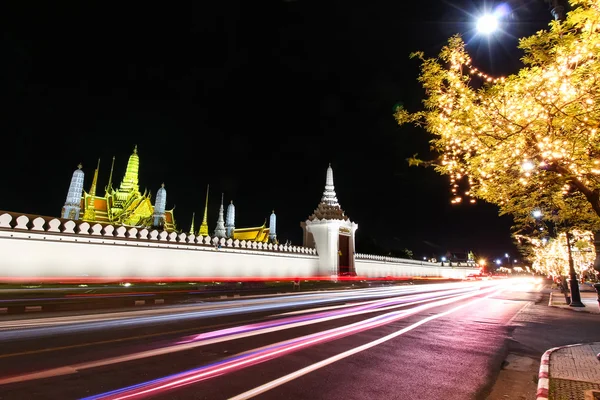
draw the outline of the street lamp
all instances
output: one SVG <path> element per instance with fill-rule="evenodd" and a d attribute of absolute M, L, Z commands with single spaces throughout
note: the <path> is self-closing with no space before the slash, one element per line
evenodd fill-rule
<path fill-rule="evenodd" d="M 567 5 L 565 0 L 543 0 L 550 5 L 551 9 L 551 13 L 553 17 L 556 21 L 564 21 L 566 18 Z"/>
<path fill-rule="evenodd" d="M 493 14 L 485 14 L 478 18 L 476 25 L 476 28 L 479 33 L 486 34 L 490 34 L 497 30 L 499 25 L 497 17 Z"/>
<path fill-rule="evenodd" d="M 510 263 L 510 257 L 508 253 L 505 253 L 505 257 L 507 260 L 507 266 L 508 268 L 511 264 Z"/>

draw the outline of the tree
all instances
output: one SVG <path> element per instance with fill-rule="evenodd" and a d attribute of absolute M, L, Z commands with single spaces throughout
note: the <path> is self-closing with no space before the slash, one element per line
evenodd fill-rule
<path fill-rule="evenodd" d="M 570 0 L 572 10 L 564 21 L 551 21 L 549 28 L 519 41 L 519 48 L 524 51 L 523 68 L 514 75 L 496 78 L 487 75 L 474 67 L 460 36 L 451 37 L 437 58 L 426 58 L 423 53 L 412 54 L 422 62 L 419 80 L 425 89 L 424 110 L 411 113 L 401 107 L 397 108 L 395 116 L 399 124 L 411 123 L 423 127 L 432 134 L 431 147 L 440 157 L 426 162 L 414 156 L 408 163 L 434 167 L 438 173 L 449 176 L 455 204 L 465 198 L 478 198 L 499 206 L 500 212 L 522 217 L 533 211 L 538 199 L 550 199 L 564 220 L 582 221 L 579 211 L 593 216 L 589 223 L 596 232 L 600 227 L 600 7 L 598 0 Z M 600 255 L 600 234 L 596 233 L 596 253 Z M 600 259 L 596 259 L 595 267 L 600 271 Z"/>
<path fill-rule="evenodd" d="M 546 275 L 559 276 L 565 276 L 569 274 L 568 261 L 568 250 L 566 237 L 566 233 L 562 233 L 553 239 L 547 240 L 517 235 L 517 237 L 522 244 L 526 244 L 529 250 L 528 259 L 532 264 L 532 268 L 538 272 Z M 596 256 L 592 242 L 592 231 L 585 231 L 575 230 L 570 233 L 572 239 L 571 248 L 575 271 L 581 276 L 585 275 L 590 269 Z"/>

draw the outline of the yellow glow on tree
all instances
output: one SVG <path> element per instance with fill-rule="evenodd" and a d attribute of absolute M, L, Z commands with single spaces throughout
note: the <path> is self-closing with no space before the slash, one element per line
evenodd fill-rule
<path fill-rule="evenodd" d="M 424 53 L 415 53 L 422 63 L 419 79 L 426 92 L 425 109 L 414 113 L 398 107 L 395 116 L 399 124 L 411 123 L 423 127 L 432 134 L 431 147 L 440 156 L 437 160 L 420 162 L 434 167 L 438 173 L 449 176 L 455 204 L 465 198 L 479 198 L 499 206 L 502 212 L 516 212 L 510 199 L 527 197 L 536 192 L 541 196 L 579 195 L 584 205 L 598 217 L 600 210 L 600 0 L 570 0 L 572 10 L 564 22 L 552 21 L 547 29 L 520 40 L 519 46 L 524 52 L 524 66 L 518 73 L 505 77 L 491 77 L 479 71 L 473 65 L 460 36 L 451 37 L 437 58 L 425 58 Z"/>
<path fill-rule="evenodd" d="M 567 242 L 565 233 L 560 233 L 557 238 L 546 241 L 535 238 L 523 236 L 517 236 L 518 240 L 527 243 L 530 251 L 529 261 L 532 263 L 532 268 L 538 272 L 545 275 L 560 276 L 565 276 L 569 274 L 568 254 Z M 587 271 L 591 269 L 596 256 L 593 244 L 593 233 L 590 231 L 575 230 L 570 232 L 572 245 L 571 251 L 574 264 L 574 268 L 577 274 L 582 275 Z"/>

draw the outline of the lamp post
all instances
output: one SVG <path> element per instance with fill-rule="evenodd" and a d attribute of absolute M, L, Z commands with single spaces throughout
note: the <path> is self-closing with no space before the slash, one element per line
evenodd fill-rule
<path fill-rule="evenodd" d="M 562 21 L 565 20 L 567 7 L 566 8 L 565 0 L 543 0 L 550 5 L 551 9 L 550 11 L 554 19 L 558 21 Z"/>

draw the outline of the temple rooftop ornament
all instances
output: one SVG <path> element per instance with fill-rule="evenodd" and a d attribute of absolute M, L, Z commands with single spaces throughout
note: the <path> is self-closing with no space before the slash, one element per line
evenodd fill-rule
<path fill-rule="evenodd" d="M 224 218 L 224 211 L 223 200 L 224 194 L 222 194 L 221 202 L 217 221 L 215 230 L 213 235 L 219 238 L 223 238 L 227 237 L 226 232 Z"/>
<path fill-rule="evenodd" d="M 73 172 L 66 199 L 61 212 L 61 217 L 75 220 L 79 219 L 81 208 L 81 198 L 83 191 L 84 177 L 84 173 L 82 170 L 82 164 L 78 163 L 78 168 Z"/>
<path fill-rule="evenodd" d="M 322 196 L 321 201 L 311 216 L 307 217 L 311 221 L 315 219 L 322 220 L 320 219 L 335 220 L 349 220 L 345 213 L 341 208 L 336 195 L 331 164 L 329 164 L 326 175 L 326 182 L 324 191 Z"/>
<path fill-rule="evenodd" d="M 355 249 L 355 235 L 358 225 L 350 221 L 340 206 L 335 191 L 332 168 L 330 163 L 327 170 L 325 188 L 320 203 L 309 218 L 300 224 L 303 230 L 303 247 L 316 248 L 319 259 L 318 274 L 324 276 L 356 276 L 354 255 Z"/>
<path fill-rule="evenodd" d="M 199 229 L 198 236 L 209 236 L 208 226 L 207 221 L 207 213 L 208 203 L 209 189 L 209 185 L 207 185 L 206 199 L 205 204 L 203 219 L 201 223 L 201 225 Z"/>

